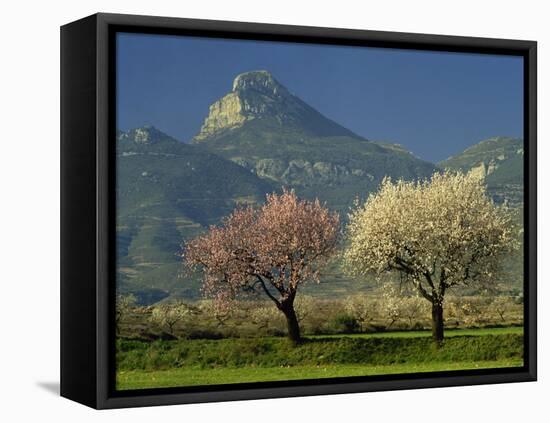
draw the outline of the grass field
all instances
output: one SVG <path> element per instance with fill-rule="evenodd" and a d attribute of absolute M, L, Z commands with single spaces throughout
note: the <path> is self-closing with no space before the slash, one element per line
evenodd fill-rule
<path fill-rule="evenodd" d="M 119 371 L 116 388 L 121 390 L 185 386 L 191 386 L 269 381 L 294 380 L 375 375 L 433 372 L 438 371 L 516 367 L 522 366 L 524 360 L 518 359 L 473 362 L 396 364 L 383 366 L 353 365 L 323 366 L 267 367 L 232 368 L 215 368 L 211 369 L 189 368 L 180 368 L 171 370 L 149 371 Z"/>
<path fill-rule="evenodd" d="M 232 338 L 216 340 L 187 340 L 146 342 L 120 339 L 117 343 L 117 390 L 165 387 L 308 379 L 426 372 L 491 368 L 518 367 L 523 365 L 523 330 L 518 327 L 487 329 L 447 330 L 445 344 L 439 348 L 434 348 L 428 331 L 392 332 L 388 333 L 309 337 L 299 346 L 292 346 L 285 338 Z"/>

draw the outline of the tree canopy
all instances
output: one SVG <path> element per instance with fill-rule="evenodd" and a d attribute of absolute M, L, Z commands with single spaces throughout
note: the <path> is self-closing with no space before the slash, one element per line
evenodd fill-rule
<path fill-rule="evenodd" d="M 358 204 L 351 214 L 347 232 L 349 243 L 344 255 L 344 261 L 348 271 L 354 275 L 381 274 L 390 271 L 396 271 L 433 305 L 434 337 L 439 340 L 443 338 L 442 311 L 444 296 L 447 289 L 461 285 L 494 285 L 504 255 L 517 247 L 517 231 L 514 226 L 511 214 L 504 206 L 497 207 L 488 196 L 482 179 L 474 174 L 444 172 L 434 174 L 431 179 L 415 182 L 384 180 L 379 191 L 371 195 L 364 204 Z"/>
<path fill-rule="evenodd" d="M 237 297 L 250 292 L 263 292 L 287 318 L 290 338 L 295 341 L 300 339 L 298 321 L 294 308 L 294 300 L 299 286 L 308 282 L 318 282 L 320 271 L 335 251 L 339 235 L 339 216 L 322 206 L 318 200 L 310 201 L 299 199 L 294 192 L 285 190 L 281 195 L 275 194 L 267 195 L 266 203 L 259 208 L 247 207 L 237 209 L 218 226 L 212 226 L 207 233 L 196 238 L 187 243 L 184 254 L 184 261 L 193 268 L 200 268 L 203 272 L 203 290 L 206 295 L 213 298 L 222 306 L 227 305 Z"/>

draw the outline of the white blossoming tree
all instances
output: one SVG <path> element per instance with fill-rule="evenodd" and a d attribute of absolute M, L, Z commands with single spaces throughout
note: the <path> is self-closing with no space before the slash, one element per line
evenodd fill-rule
<path fill-rule="evenodd" d="M 127 317 L 135 306 L 137 301 L 136 297 L 132 294 L 128 295 L 117 294 L 116 299 L 116 310 L 115 314 L 116 330 L 119 334 L 121 329 L 121 324 Z"/>
<path fill-rule="evenodd" d="M 487 195 L 483 180 L 473 174 L 444 172 L 434 174 L 430 180 L 414 182 L 384 180 L 378 193 L 372 194 L 364 204 L 358 204 L 351 214 L 347 232 L 349 245 L 344 254 L 345 267 L 354 275 L 374 274 L 381 275 L 386 272 L 400 272 L 405 281 L 418 291 L 420 295 L 431 303 L 432 313 L 432 337 L 438 344 L 444 339 L 443 308 L 445 293 L 449 288 L 461 285 L 491 285 L 497 282 L 496 275 L 504 255 L 517 248 L 517 234 L 512 221 L 511 213 L 504 207 L 497 207 Z"/>
<path fill-rule="evenodd" d="M 161 328 L 167 330 L 170 335 L 175 336 L 175 328 L 178 323 L 183 321 L 188 317 L 192 315 L 196 312 L 192 307 L 182 302 L 177 302 L 175 303 L 168 303 L 155 306 L 152 311 L 150 318 L 151 322 L 157 325 Z"/>
<path fill-rule="evenodd" d="M 379 311 L 377 301 L 364 294 L 359 294 L 357 295 L 349 296 L 345 301 L 344 305 L 345 311 L 355 319 L 359 324 L 361 333 L 365 327 L 365 326 L 371 323 Z"/>

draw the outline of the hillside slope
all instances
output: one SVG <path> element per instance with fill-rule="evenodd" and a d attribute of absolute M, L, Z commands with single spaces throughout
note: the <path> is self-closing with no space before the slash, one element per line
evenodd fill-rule
<path fill-rule="evenodd" d="M 153 127 L 145 127 L 119 133 L 117 139 L 117 217 L 118 287 L 121 291 L 130 291 L 138 294 L 140 298 L 153 300 L 176 291 L 189 296 L 198 296 L 198 284 L 192 280 L 187 284 L 181 277 L 181 265 L 178 256 L 183 241 L 204 231 L 209 225 L 218 223 L 222 217 L 228 214 L 239 204 L 263 202 L 266 193 L 273 191 L 271 185 L 238 165 L 191 145 L 187 145 L 172 138 Z"/>
<path fill-rule="evenodd" d="M 523 140 L 509 137 L 495 137 L 480 142 L 468 148 L 461 153 L 439 163 L 440 167 L 458 170 L 479 172 L 486 180 L 489 192 L 497 203 L 506 202 L 513 206 L 519 206 L 523 204 L 523 163 L 524 157 Z"/>

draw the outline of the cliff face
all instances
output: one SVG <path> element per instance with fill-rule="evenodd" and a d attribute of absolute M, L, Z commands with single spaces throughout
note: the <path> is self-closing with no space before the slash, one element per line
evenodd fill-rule
<path fill-rule="evenodd" d="M 213 136 L 226 130 L 233 129 L 241 126 L 247 119 L 246 115 L 243 112 L 243 106 L 240 98 L 237 93 L 231 92 L 219 100 L 212 104 L 209 108 L 209 114 L 205 120 L 198 135 L 194 137 L 194 141 L 199 141 L 209 137 Z"/>
<path fill-rule="evenodd" d="M 210 106 L 209 113 L 204 122 L 199 133 L 193 140 L 199 141 L 239 127 L 245 122 L 275 111 L 272 107 L 267 106 L 282 100 L 281 94 L 288 95 L 287 91 L 266 71 L 255 71 L 238 75 L 233 82 L 232 91 Z"/>

